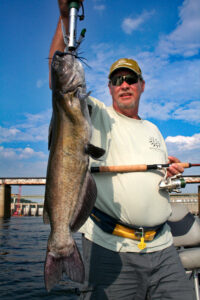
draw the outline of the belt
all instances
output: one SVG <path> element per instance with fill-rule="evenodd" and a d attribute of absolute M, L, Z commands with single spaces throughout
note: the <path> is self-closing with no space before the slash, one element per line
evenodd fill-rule
<path fill-rule="evenodd" d="M 114 218 L 103 212 L 95 207 L 94 207 L 90 216 L 94 223 L 105 232 L 111 234 L 118 236 L 135 240 L 140 241 L 139 245 L 138 246 L 141 250 L 147 247 L 145 242 L 152 241 L 158 233 L 159 232 L 160 232 L 163 227 L 164 223 L 160 225 L 152 227 L 149 227 L 135 226 L 122 223 L 121 221 Z"/>

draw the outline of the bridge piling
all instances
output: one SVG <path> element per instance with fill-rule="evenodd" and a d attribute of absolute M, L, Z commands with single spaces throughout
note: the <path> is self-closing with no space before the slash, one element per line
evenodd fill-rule
<path fill-rule="evenodd" d="M 9 185 L 1 184 L 0 187 L 0 217 L 3 218 L 9 218 L 11 215 L 11 186 Z"/>

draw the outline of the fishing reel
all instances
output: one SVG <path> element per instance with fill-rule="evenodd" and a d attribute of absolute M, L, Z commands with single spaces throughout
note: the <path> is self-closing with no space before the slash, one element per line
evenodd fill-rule
<path fill-rule="evenodd" d="M 67 35 L 62 21 L 61 20 L 63 36 L 65 44 L 66 45 L 65 52 L 69 51 L 70 52 L 75 53 L 80 45 L 82 41 L 85 36 L 86 29 L 83 29 L 78 40 L 76 40 L 77 28 L 77 19 L 79 18 L 80 21 L 84 20 L 85 15 L 84 14 L 84 8 L 83 3 L 79 0 L 70 0 L 68 6 L 69 4 L 69 35 Z M 81 6 L 82 10 L 82 14 L 80 15 L 78 15 L 78 13 Z"/>
<path fill-rule="evenodd" d="M 162 180 L 161 181 L 159 185 L 159 189 L 162 190 L 167 190 L 168 192 L 172 192 L 181 193 L 181 188 L 184 188 L 186 186 L 186 182 L 184 178 L 183 178 L 181 174 L 177 174 L 177 175 L 170 177 L 166 178 L 166 177 Z"/>

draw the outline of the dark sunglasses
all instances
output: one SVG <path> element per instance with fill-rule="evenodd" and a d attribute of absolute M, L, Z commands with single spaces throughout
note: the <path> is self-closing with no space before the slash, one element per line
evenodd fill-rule
<path fill-rule="evenodd" d="M 124 75 L 114 76 L 110 79 L 110 83 L 111 82 L 113 86 L 119 86 L 125 81 L 126 83 L 130 85 L 134 84 L 138 82 L 139 76 L 136 74 L 127 74 L 129 75 Z"/>

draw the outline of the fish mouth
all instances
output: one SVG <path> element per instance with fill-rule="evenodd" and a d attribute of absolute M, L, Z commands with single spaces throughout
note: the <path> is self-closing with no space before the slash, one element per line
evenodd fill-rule
<path fill-rule="evenodd" d="M 74 61 L 72 56 L 67 53 L 62 52 L 58 51 L 56 51 L 53 57 L 52 63 L 52 67 L 55 72 L 59 73 L 60 76 L 61 74 L 66 72 L 66 68 L 68 69 L 72 68 Z"/>
<path fill-rule="evenodd" d="M 52 84 L 53 90 L 55 90 L 59 91 L 64 94 L 78 90 L 86 91 L 86 87 L 84 71 L 82 64 L 79 62 L 75 55 L 72 54 L 72 53 L 56 51 L 53 57 L 51 68 Z"/>

